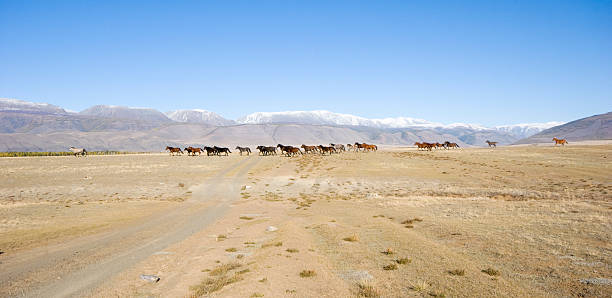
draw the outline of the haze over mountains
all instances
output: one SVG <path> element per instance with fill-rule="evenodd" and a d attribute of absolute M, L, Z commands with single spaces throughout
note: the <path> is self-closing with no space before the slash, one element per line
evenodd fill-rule
<path fill-rule="evenodd" d="M 304 143 L 335 143 L 371 142 L 384 145 L 411 145 L 417 141 L 452 141 L 464 146 L 483 146 L 486 139 L 495 140 L 503 144 L 510 144 L 564 123 L 558 122 L 508 125 L 493 127 L 462 123 L 444 124 L 407 117 L 372 119 L 352 115 L 320 111 L 257 112 L 234 120 L 226 119 L 213 112 L 199 109 L 170 111 L 165 113 L 149 108 L 132 108 L 119 106 L 97 105 L 77 113 L 50 104 L 29 102 L 12 99 L 0 99 L 0 151 L 64 151 L 69 146 L 82 146 L 95 150 L 119 150 L 160 151 L 167 145 L 187 145 L 222 144 L 227 146 L 283 143 L 298 145 Z"/>

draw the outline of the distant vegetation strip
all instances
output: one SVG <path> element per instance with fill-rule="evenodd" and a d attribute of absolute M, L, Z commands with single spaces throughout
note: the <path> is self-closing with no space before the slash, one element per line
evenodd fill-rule
<path fill-rule="evenodd" d="M 21 157 L 42 156 L 72 156 L 75 154 L 68 151 L 64 152 L 60 151 L 61 152 L 0 152 L 0 157 Z M 149 152 L 140 152 L 118 151 L 88 151 L 86 155 L 112 155 L 135 154 L 140 154 L 151 153 Z"/>

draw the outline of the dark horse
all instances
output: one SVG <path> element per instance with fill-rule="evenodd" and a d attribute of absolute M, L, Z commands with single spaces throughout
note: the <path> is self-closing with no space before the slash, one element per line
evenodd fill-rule
<path fill-rule="evenodd" d="M 496 144 L 499 142 L 493 142 L 488 140 L 484 141 L 487 143 L 489 147 L 493 147 L 496 148 Z"/>
<path fill-rule="evenodd" d="M 235 149 L 239 150 L 241 157 L 243 152 L 246 152 L 247 155 L 250 155 L 251 151 L 252 150 L 248 147 L 243 147 L 237 146 Z"/>
<path fill-rule="evenodd" d="M 270 147 L 259 145 L 261 146 L 257 146 L 256 149 L 259 150 L 259 154 L 262 155 L 266 156 L 269 155 L 276 155 L 276 147 Z"/>
<path fill-rule="evenodd" d="M 216 155 L 217 154 L 217 150 L 215 148 L 206 146 L 206 147 L 202 148 L 206 151 L 207 155 L 208 156 L 212 155 Z"/>
<path fill-rule="evenodd" d="M 216 149 L 216 155 L 221 155 L 221 153 L 225 153 L 226 157 L 227 156 L 232 152 L 228 149 L 230 148 L 220 147 L 215 146 L 212 148 Z"/>

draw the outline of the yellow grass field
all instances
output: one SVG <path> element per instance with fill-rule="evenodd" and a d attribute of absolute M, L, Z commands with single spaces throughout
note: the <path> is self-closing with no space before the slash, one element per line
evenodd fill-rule
<path fill-rule="evenodd" d="M 187 296 L 244 297 L 611 297 L 612 289 L 612 145 L 573 145 L 564 147 L 530 146 L 423 151 L 412 148 L 387 148 L 374 153 L 347 152 L 330 156 L 308 155 L 294 157 L 268 156 L 190 157 L 159 154 L 102 155 L 79 158 L 65 156 L 0 158 L 0 296 L 183 297 Z M 141 273 L 160 277 L 159 282 L 149 282 L 140 278 Z"/>

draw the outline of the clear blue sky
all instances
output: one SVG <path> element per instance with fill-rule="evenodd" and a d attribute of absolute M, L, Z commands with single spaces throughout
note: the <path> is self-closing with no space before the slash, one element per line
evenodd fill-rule
<path fill-rule="evenodd" d="M 612 1 L 251 1 L 193 1 L 174 3 L 170 1 L 0 1 L 0 96 L 50 103 L 78 111 L 95 104 L 108 104 L 152 107 L 163 111 L 187 108 L 203 108 L 233 119 L 251 112 L 322 109 L 368 117 L 408 116 L 446 123 L 465 122 L 492 125 L 526 122 L 566 121 L 612 110 Z"/>

